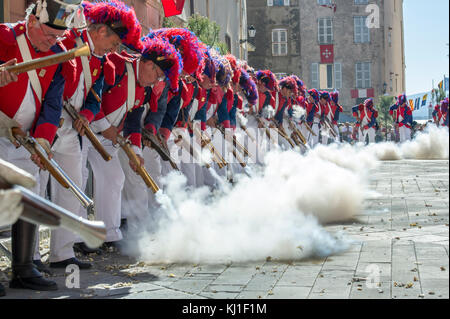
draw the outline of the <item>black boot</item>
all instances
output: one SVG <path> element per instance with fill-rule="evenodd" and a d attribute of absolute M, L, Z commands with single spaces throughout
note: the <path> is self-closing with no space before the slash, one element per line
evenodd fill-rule
<path fill-rule="evenodd" d="M 33 258 L 35 242 L 35 237 L 37 226 L 33 224 L 20 220 L 12 226 L 12 270 L 13 276 L 8 287 L 18 289 L 29 289 L 43 291 L 57 290 L 58 288 L 55 282 L 45 279 L 33 263 Z"/>
<path fill-rule="evenodd" d="M 3 285 L 0 283 L 0 297 L 2 297 L 6 295 L 5 289 Z"/>

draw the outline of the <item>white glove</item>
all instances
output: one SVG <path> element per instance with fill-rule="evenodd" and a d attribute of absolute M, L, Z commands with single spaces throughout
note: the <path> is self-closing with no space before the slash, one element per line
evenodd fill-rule
<path fill-rule="evenodd" d="M 19 190 L 10 189 L 8 190 L 0 190 L 0 226 L 10 225 L 15 223 L 21 214 L 23 209 L 23 205 L 21 202 L 22 196 Z"/>
<path fill-rule="evenodd" d="M 265 107 L 264 107 L 262 111 L 262 116 L 265 118 L 269 119 L 274 117 L 275 116 L 275 112 L 274 108 L 270 105 L 269 105 Z"/>

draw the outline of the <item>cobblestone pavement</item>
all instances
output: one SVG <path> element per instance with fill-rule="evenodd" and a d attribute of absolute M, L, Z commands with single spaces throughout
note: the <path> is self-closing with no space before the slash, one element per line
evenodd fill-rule
<path fill-rule="evenodd" d="M 66 275 L 64 270 L 54 271 L 53 278 L 61 288 L 55 292 L 40 292 L 7 289 L 7 298 L 106 298 L 199 299 L 208 298 L 233 299 L 284 298 L 288 299 L 321 298 L 357 299 L 362 298 L 384 299 L 419 298 L 449 298 L 449 161 L 396 161 L 383 163 L 372 175 L 371 188 L 382 195 L 378 198 L 367 200 L 364 212 L 349 222 L 325 226 L 331 233 L 342 231 L 355 240 L 347 252 L 321 259 L 287 262 L 268 260 L 256 263 L 204 265 L 183 264 L 151 265 L 137 262 L 116 252 L 89 257 L 95 266 L 92 270 L 81 272 L 79 289 L 66 289 Z M 48 239 L 42 238 L 44 259 L 48 257 Z M 3 256 L 0 268 L 9 272 L 9 262 Z M 0 275 L 0 279 L 7 287 L 7 277 Z"/>

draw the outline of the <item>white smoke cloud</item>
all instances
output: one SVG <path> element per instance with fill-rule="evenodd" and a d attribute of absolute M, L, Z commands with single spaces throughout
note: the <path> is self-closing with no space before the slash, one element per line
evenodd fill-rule
<path fill-rule="evenodd" d="M 206 187 L 192 190 L 187 188 L 185 177 L 177 174 L 170 174 L 165 180 L 165 193 L 157 196 L 163 208 L 146 223 L 142 222 L 141 232 L 135 232 L 129 244 L 136 249 L 127 251 L 147 262 L 160 263 L 187 262 L 202 263 L 241 262 L 263 260 L 269 257 L 282 260 L 298 260 L 312 256 L 326 256 L 344 251 L 351 242 L 344 234 L 330 234 L 321 224 L 352 219 L 364 209 L 364 201 L 369 198 L 375 198 L 380 195 L 369 190 L 370 171 L 379 165 L 379 160 L 396 160 L 406 158 L 448 159 L 448 129 L 431 129 L 423 134 L 419 134 L 414 141 L 399 146 L 392 143 L 382 143 L 365 146 L 358 144 L 354 146 L 347 144 L 319 145 L 304 155 L 291 151 L 272 151 L 267 153 L 262 167 L 255 166 L 253 178 L 242 176 L 234 186 L 221 182 L 222 187 L 213 193 Z"/>
<path fill-rule="evenodd" d="M 264 171 L 253 178 L 241 177 L 234 187 L 227 186 L 211 197 L 208 189 L 186 190 L 184 177 L 176 174 L 168 175 L 165 195 L 160 196 L 159 201 L 163 204 L 165 218 L 161 219 L 156 231 L 142 233 L 138 235 L 139 257 L 147 262 L 181 262 L 210 263 L 230 261 L 237 262 L 263 260 L 269 256 L 275 259 L 288 260 L 297 260 L 315 255 L 326 256 L 343 251 L 348 247 L 349 241 L 337 234 L 329 234 L 320 223 L 344 220 L 350 218 L 362 210 L 366 185 L 359 175 L 353 171 L 314 155 L 303 156 L 292 151 L 286 152 L 272 152 L 268 154 Z M 338 157 L 343 157 L 344 150 L 330 149 L 330 152 L 340 153 Z"/>

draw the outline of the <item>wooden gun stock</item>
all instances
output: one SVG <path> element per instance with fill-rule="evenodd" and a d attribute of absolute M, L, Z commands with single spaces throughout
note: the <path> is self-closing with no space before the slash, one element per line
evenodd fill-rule
<path fill-rule="evenodd" d="M 159 191 L 159 187 L 149 174 L 143 165 L 141 165 L 140 161 L 132 148 L 131 143 L 126 139 L 120 135 L 118 135 L 117 138 L 118 142 L 120 146 L 124 151 L 129 159 L 137 168 L 137 172 L 141 177 L 144 181 L 148 188 L 152 189 L 153 193 L 157 193 Z"/>
<path fill-rule="evenodd" d="M 84 123 L 83 126 L 86 137 L 88 138 L 93 146 L 100 154 L 105 161 L 110 161 L 113 157 L 108 153 L 99 140 L 96 135 L 91 129 L 89 125 Z M 77 112 L 73 106 L 68 103 L 64 103 L 64 108 L 70 116 L 71 117 L 73 121 L 75 121 L 81 118 L 81 115 Z"/>
<path fill-rule="evenodd" d="M 79 48 L 75 48 L 66 52 L 63 52 L 56 54 L 24 62 L 14 65 L 0 68 L 0 71 L 7 71 L 12 73 L 19 74 L 33 70 L 43 68 L 54 65 L 62 63 L 73 59 L 80 56 L 90 56 L 90 52 L 89 45 L 87 44 Z"/>

